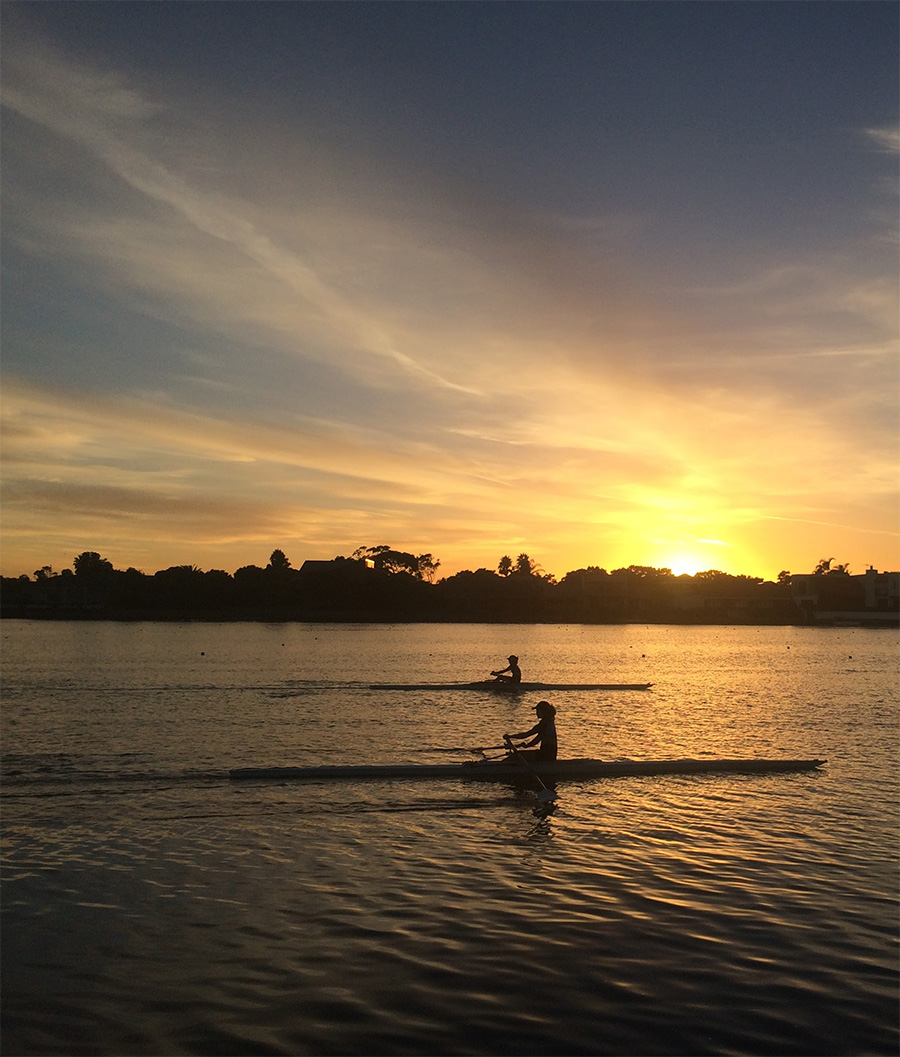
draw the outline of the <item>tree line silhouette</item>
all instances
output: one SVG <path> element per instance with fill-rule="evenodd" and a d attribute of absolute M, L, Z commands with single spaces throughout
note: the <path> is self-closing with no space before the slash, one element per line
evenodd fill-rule
<path fill-rule="evenodd" d="M 329 561 L 306 561 L 296 570 L 282 549 L 272 551 L 267 566 L 246 565 L 231 573 L 189 565 L 173 566 L 150 575 L 132 567 L 120 571 L 97 552 L 86 551 L 75 557 L 72 568 L 57 572 L 45 565 L 31 576 L 2 577 L 2 615 L 76 619 L 392 621 L 553 622 L 621 623 L 638 621 L 677 623 L 804 623 L 804 615 L 792 599 L 789 571 L 781 572 L 776 582 L 713 570 L 677 576 L 669 569 L 634 565 L 609 571 L 594 565 L 568 572 L 560 579 L 543 571 L 527 553 L 501 557 L 495 569 L 466 570 L 438 579 L 439 562 L 430 554 L 416 554 L 383 545 L 359 548 L 347 557 L 340 555 Z M 822 559 L 812 576 L 847 576 L 847 566 L 832 566 L 833 559 Z"/>

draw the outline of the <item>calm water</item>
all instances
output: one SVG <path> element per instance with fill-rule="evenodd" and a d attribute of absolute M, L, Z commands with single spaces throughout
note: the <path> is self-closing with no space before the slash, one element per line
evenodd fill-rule
<path fill-rule="evenodd" d="M 848 629 L 422 625 L 387 626 L 46 623 L 1 623 L 3 674 L 3 1054 L 18 1054 L 896 1054 L 898 1050 L 898 633 Z M 519 655 L 526 680 L 654 682 L 650 693 L 555 693 L 562 755 L 617 757 L 732 755 L 826 757 L 821 773 L 774 776 L 657 777 L 561 783 L 549 813 L 527 788 L 447 782 L 230 783 L 229 766 L 469 759 L 468 747 L 498 744 L 498 734 L 530 725 L 535 694 L 516 701 L 480 693 L 399 693 L 368 690 L 368 682 L 449 681 L 482 677 L 512 651 Z"/>

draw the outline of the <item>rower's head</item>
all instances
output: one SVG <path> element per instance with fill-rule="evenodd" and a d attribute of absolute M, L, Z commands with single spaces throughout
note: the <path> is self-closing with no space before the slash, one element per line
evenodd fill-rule
<path fill-rule="evenodd" d="M 547 701 L 539 701 L 535 707 L 535 711 L 540 718 L 548 717 L 552 717 L 555 715 L 556 711 L 555 707 Z"/>
<path fill-rule="evenodd" d="M 514 655 L 509 655 L 508 660 L 512 663 L 517 663 L 518 661 L 518 657 Z"/>

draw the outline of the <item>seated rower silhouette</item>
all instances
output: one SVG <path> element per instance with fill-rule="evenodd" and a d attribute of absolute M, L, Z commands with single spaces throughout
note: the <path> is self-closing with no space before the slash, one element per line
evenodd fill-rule
<path fill-rule="evenodd" d="M 498 681 L 507 682 L 517 684 L 521 682 L 521 671 L 518 665 L 518 659 L 515 655 L 511 655 L 507 658 L 509 662 L 507 668 L 497 671 L 491 671 L 491 675 Z"/>
<path fill-rule="evenodd" d="M 515 763 L 515 755 L 521 756 L 526 763 L 553 761 L 557 760 L 558 744 L 554 718 L 556 711 L 555 707 L 546 701 L 540 701 L 535 707 L 539 722 L 529 730 L 521 733 L 504 735 L 504 740 L 517 740 L 532 737 L 523 747 L 509 757 L 510 762 Z M 536 750 L 530 747 L 537 745 Z"/>

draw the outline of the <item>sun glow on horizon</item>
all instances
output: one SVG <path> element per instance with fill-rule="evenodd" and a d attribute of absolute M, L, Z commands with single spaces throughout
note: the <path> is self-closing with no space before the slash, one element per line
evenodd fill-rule
<path fill-rule="evenodd" d="M 662 566 L 664 568 L 669 568 L 675 576 L 688 575 L 692 576 L 703 569 L 703 563 L 698 559 L 690 555 L 680 555 Z"/>
<path fill-rule="evenodd" d="M 675 576 L 687 575 L 692 576 L 700 572 L 716 569 L 731 571 L 726 566 L 730 565 L 730 561 L 725 561 L 724 551 L 733 547 L 729 543 L 716 539 L 695 539 L 683 542 L 669 541 L 661 543 L 657 552 L 658 558 L 655 563 L 657 567 L 670 569 Z"/>

